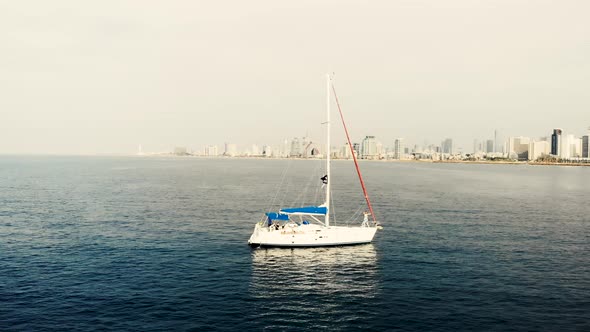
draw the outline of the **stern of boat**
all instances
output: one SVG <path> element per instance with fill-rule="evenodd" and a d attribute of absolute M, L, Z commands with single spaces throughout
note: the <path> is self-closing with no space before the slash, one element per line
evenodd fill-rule
<path fill-rule="evenodd" d="M 260 243 L 260 232 L 261 224 L 259 221 L 255 226 L 253 232 L 248 241 L 248 244 L 254 246 L 259 245 Z"/>

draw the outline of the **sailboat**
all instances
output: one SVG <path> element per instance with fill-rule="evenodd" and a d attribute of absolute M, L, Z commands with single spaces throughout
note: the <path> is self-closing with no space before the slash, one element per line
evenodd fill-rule
<path fill-rule="evenodd" d="M 372 242 L 376 232 L 381 226 L 377 221 L 364 184 L 356 156 L 351 144 L 348 132 L 330 75 L 327 75 L 327 119 L 326 123 L 327 133 L 326 174 L 321 178 L 325 191 L 325 202 L 319 205 L 288 208 L 283 208 L 276 212 L 267 212 L 264 219 L 256 224 L 253 232 L 248 241 L 249 245 L 256 247 L 311 247 L 352 245 L 363 244 Z M 336 226 L 330 224 L 330 204 L 331 186 L 330 165 L 331 161 L 330 150 L 330 104 L 332 91 L 335 99 L 357 172 L 367 205 L 368 209 L 364 214 L 363 220 L 354 226 Z M 368 219 L 369 215 L 373 218 L 372 223 Z"/>

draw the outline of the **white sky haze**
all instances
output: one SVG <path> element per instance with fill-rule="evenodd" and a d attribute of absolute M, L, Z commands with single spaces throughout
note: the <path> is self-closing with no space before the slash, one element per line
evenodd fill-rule
<path fill-rule="evenodd" d="M 140 142 L 149 151 L 169 151 L 175 146 L 200 147 L 227 141 L 239 144 L 277 144 L 284 139 L 316 132 L 324 118 L 326 72 L 335 72 L 335 83 L 354 141 L 373 134 L 388 147 L 395 137 L 404 137 L 409 143 L 438 143 L 449 136 L 467 152 L 475 139 L 491 138 L 496 127 L 505 136 L 547 136 L 555 126 L 575 135 L 585 134 L 590 123 L 590 1 L 550 1 L 394 0 L 386 1 L 4 1 L 0 3 L 0 153 L 39 153 L 62 154 L 99 153 L 135 153 Z M 344 143 L 344 137 L 332 139 L 335 144 Z"/>

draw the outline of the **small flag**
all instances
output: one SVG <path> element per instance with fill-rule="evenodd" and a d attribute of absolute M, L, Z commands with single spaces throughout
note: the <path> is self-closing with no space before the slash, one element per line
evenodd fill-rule
<path fill-rule="evenodd" d="M 326 175 L 322 177 L 321 178 L 322 182 L 324 185 L 328 183 L 328 176 Z"/>

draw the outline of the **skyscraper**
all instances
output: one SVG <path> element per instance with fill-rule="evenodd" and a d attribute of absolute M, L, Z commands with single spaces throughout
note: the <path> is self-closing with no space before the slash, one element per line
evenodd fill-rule
<path fill-rule="evenodd" d="M 285 139 L 283 142 L 283 144 L 280 152 L 280 156 L 283 157 L 288 157 L 290 153 L 290 143 L 288 139 Z"/>
<path fill-rule="evenodd" d="M 571 152 L 570 157 L 577 158 L 581 158 L 582 154 L 582 140 L 581 138 L 573 137 L 573 135 L 572 134 L 572 139 L 570 140 Z"/>
<path fill-rule="evenodd" d="M 360 152 L 361 148 L 359 143 L 353 143 L 353 149 L 356 154 L 357 157 L 361 155 Z"/>
<path fill-rule="evenodd" d="M 568 159 L 572 157 L 572 147 L 573 139 L 574 139 L 573 135 L 566 135 L 564 134 L 560 136 L 559 143 L 558 156 L 563 159 Z"/>
<path fill-rule="evenodd" d="M 560 147 L 562 139 L 561 140 L 562 133 L 562 129 L 558 128 L 557 128 L 553 130 L 553 134 L 551 136 L 551 155 L 558 156 L 560 156 Z"/>
<path fill-rule="evenodd" d="M 352 158 L 352 157 L 349 145 L 347 141 L 344 146 L 341 149 L 340 153 L 340 157 L 343 158 L 347 159 Z"/>
<path fill-rule="evenodd" d="M 393 158 L 396 159 L 402 159 L 402 157 L 404 153 L 403 139 L 401 138 L 396 138 L 394 142 L 394 151 Z"/>
<path fill-rule="evenodd" d="M 550 143 L 547 141 L 541 140 L 539 141 L 531 141 L 529 145 L 528 154 L 528 160 L 537 160 L 538 158 L 549 154 L 550 150 Z"/>
<path fill-rule="evenodd" d="M 486 141 L 486 151 L 487 153 L 491 153 L 495 152 L 494 149 L 494 140 L 489 139 L 489 140 Z"/>
<path fill-rule="evenodd" d="M 508 155 L 515 154 L 518 160 L 526 160 L 528 159 L 530 139 L 531 138 L 519 136 L 521 137 L 510 137 L 508 143 Z"/>
<path fill-rule="evenodd" d="M 218 149 L 217 145 L 210 145 L 205 148 L 204 155 L 207 156 L 213 157 L 218 155 Z"/>
<path fill-rule="evenodd" d="M 497 152 L 497 130 L 494 130 L 494 140 L 493 151 L 491 152 Z"/>
<path fill-rule="evenodd" d="M 361 155 L 363 159 L 374 159 L 377 155 L 377 143 L 375 137 L 376 136 L 367 136 L 363 139 L 361 149 Z"/>
<path fill-rule="evenodd" d="M 376 145 L 377 159 L 381 159 L 381 156 L 383 156 L 385 152 L 385 148 L 384 148 L 382 143 L 378 141 L 377 140 Z"/>
<path fill-rule="evenodd" d="M 446 138 L 441 144 L 442 153 L 451 154 L 453 153 L 453 143 L 451 138 Z"/>
<path fill-rule="evenodd" d="M 301 154 L 301 145 L 298 138 L 296 136 L 292 141 L 289 155 L 292 157 L 299 157 Z"/>
<path fill-rule="evenodd" d="M 589 135 L 586 135 L 582 136 L 582 158 L 590 158 L 590 137 Z"/>

